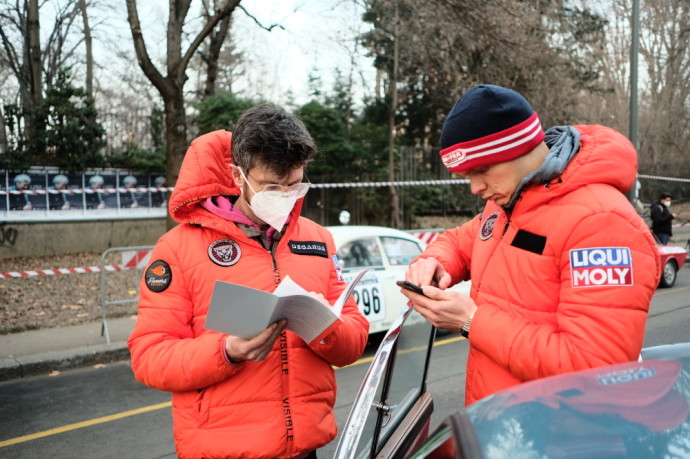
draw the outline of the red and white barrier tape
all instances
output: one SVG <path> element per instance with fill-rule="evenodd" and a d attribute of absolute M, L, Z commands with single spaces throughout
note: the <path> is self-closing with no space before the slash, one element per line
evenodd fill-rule
<path fill-rule="evenodd" d="M 366 182 L 324 183 L 315 183 L 311 184 L 311 188 L 348 188 L 371 187 L 410 186 L 433 185 L 446 185 L 469 184 L 469 179 L 440 179 L 438 180 L 398 181 Z M 90 188 L 82 189 L 66 189 L 56 190 L 52 189 L 26 190 L 0 190 L 0 196 L 10 194 L 14 195 L 27 194 L 35 195 L 56 194 L 84 194 L 126 192 L 149 192 L 162 191 L 169 192 L 173 191 L 174 187 L 144 187 L 126 188 L 107 187 L 95 190 Z M 639 174 L 637 178 L 681 182 L 690 183 L 690 179 L 651 175 Z"/>
<path fill-rule="evenodd" d="M 173 187 L 153 187 L 121 188 L 107 187 L 108 188 L 94 189 L 63 189 L 57 190 L 53 189 L 21 190 L 0 190 L 0 195 L 18 195 L 25 194 L 34 195 L 57 194 L 97 194 L 108 194 L 118 192 L 125 193 L 130 192 L 167 191 L 172 191 Z"/>
<path fill-rule="evenodd" d="M 370 187 L 411 186 L 434 185 L 446 185 L 469 184 L 469 179 L 440 179 L 438 180 L 396 181 L 385 181 L 377 182 L 373 181 L 363 182 L 327 183 L 312 183 L 311 188 L 349 188 Z M 94 190 L 90 188 L 82 189 L 63 189 L 59 190 L 51 189 L 27 190 L 0 190 L 0 196 L 10 194 L 14 195 L 27 194 L 35 195 L 56 194 L 84 194 L 126 192 L 151 192 L 162 191 L 169 192 L 173 191 L 174 187 L 137 187 L 133 188 L 113 187 L 106 187 Z M 662 176 L 639 174 L 637 178 L 681 182 L 690 183 L 690 179 Z"/>
<path fill-rule="evenodd" d="M 638 178 L 650 179 L 668 181 L 682 182 L 686 183 L 690 183 L 690 179 L 678 178 L 662 176 L 646 175 L 640 174 L 639 173 Z"/>
<path fill-rule="evenodd" d="M 151 187 L 121 188 L 107 187 L 100 189 L 66 189 L 56 190 L 52 189 L 26 190 L 0 190 L 0 196 L 10 194 L 14 195 L 27 194 L 34 195 L 57 194 L 91 194 L 98 193 L 105 194 L 119 192 L 138 192 L 173 191 L 174 187 Z M 348 188 L 371 187 L 410 186 L 433 185 L 469 184 L 469 179 L 447 179 L 443 180 L 402 181 L 366 182 L 326 183 L 319 184 L 317 183 L 311 183 L 311 188 Z"/>
<path fill-rule="evenodd" d="M 119 271 L 133 269 L 133 267 L 127 267 L 120 265 L 106 265 L 104 266 L 95 266 L 71 268 L 49 269 L 30 271 L 24 271 L 0 273 L 0 278 L 10 278 L 29 277 L 49 275 L 84 273 L 95 273 L 103 271 Z"/>
<path fill-rule="evenodd" d="M 47 269 L 0 273 L 0 279 L 7 278 L 29 277 L 50 275 L 69 274 L 96 273 L 104 271 L 111 272 L 135 269 L 143 269 L 149 262 L 151 254 L 151 250 L 143 250 L 139 251 L 126 251 L 122 252 L 122 264 L 116 265 L 93 266 L 70 268 Z"/>
<path fill-rule="evenodd" d="M 411 181 L 395 181 L 373 182 L 360 182 L 338 183 L 311 184 L 311 188 L 345 188 L 368 187 L 379 187 L 402 186 L 436 185 L 451 184 L 468 184 L 471 182 L 467 179 L 448 179 L 444 180 L 433 180 Z"/>

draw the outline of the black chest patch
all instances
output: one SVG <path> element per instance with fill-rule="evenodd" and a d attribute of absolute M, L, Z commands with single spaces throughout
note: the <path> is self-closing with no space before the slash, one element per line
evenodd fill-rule
<path fill-rule="evenodd" d="M 314 241 L 297 241 L 291 240 L 287 243 L 291 251 L 296 254 L 318 256 L 328 258 L 328 253 L 326 245 L 324 242 Z"/>
<path fill-rule="evenodd" d="M 523 230 L 518 230 L 518 231 L 511 245 L 518 248 L 541 255 L 545 247 L 547 239 L 545 236 L 533 233 Z"/>

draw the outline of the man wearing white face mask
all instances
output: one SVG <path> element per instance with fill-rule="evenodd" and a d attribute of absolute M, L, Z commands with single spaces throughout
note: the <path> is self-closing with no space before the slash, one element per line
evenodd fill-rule
<path fill-rule="evenodd" d="M 672 201 L 672 197 L 669 193 L 663 192 L 659 195 L 659 199 L 651 204 L 650 211 L 650 217 L 652 221 L 652 231 L 663 245 L 667 245 L 672 235 L 672 222 L 678 215 L 669 210 Z"/>
<path fill-rule="evenodd" d="M 286 329 L 284 321 L 277 322 L 249 341 L 203 328 L 216 279 L 272 292 L 286 274 L 307 290 L 323 295 L 325 301 L 332 304 L 347 285 L 340 279 L 333 238 L 325 228 L 299 215 L 308 187 L 303 174 L 317 147 L 300 119 L 272 105 L 260 105 L 245 112 L 238 120 L 233 133 L 218 130 L 193 140 L 181 167 L 179 177 L 169 201 L 170 215 L 181 224 L 164 235 L 153 250 L 151 262 L 142 281 L 137 325 L 128 341 L 135 377 L 146 385 L 173 393 L 174 435 L 178 457 L 315 458 L 317 449 L 334 439 L 337 430 L 333 413 L 336 385 L 332 367 L 353 363 L 363 351 L 367 341 L 369 324 L 351 297 L 343 309 L 339 326 L 322 340 L 308 343 Z"/>
<path fill-rule="evenodd" d="M 252 187 L 251 183 L 240 167 L 233 165 L 229 165 L 233 170 L 233 174 L 239 173 L 242 179 L 247 185 L 252 193 L 251 198 L 241 199 L 237 204 L 240 209 L 245 211 L 245 214 L 253 214 L 259 222 L 263 222 L 277 231 L 281 230 L 288 219 L 298 199 L 305 196 L 309 188 L 310 183 L 302 183 L 300 177 L 300 183 L 293 185 L 281 185 L 273 183 L 262 184 L 259 193 Z M 299 173 L 295 173 L 294 176 L 303 175 L 303 170 Z"/>

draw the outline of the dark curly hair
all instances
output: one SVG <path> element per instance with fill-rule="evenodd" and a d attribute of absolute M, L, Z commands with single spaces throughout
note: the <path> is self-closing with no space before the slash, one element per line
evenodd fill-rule
<path fill-rule="evenodd" d="M 282 177 L 288 175 L 292 170 L 308 164 L 317 150 L 314 140 L 303 123 L 296 115 L 288 113 L 283 109 L 271 104 L 261 104 L 246 111 L 238 119 L 233 132 L 231 152 L 234 164 L 240 167 L 246 172 L 260 164 Z"/>

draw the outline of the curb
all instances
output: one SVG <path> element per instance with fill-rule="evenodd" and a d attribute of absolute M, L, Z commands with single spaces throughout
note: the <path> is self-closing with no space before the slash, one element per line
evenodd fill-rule
<path fill-rule="evenodd" d="M 82 347 L 69 350 L 55 351 L 12 358 L 7 358 L 0 360 L 0 381 L 5 381 L 39 375 L 44 375 L 56 370 L 62 370 L 78 368 L 101 363 L 111 363 L 130 359 L 129 350 L 125 342 Z"/>

